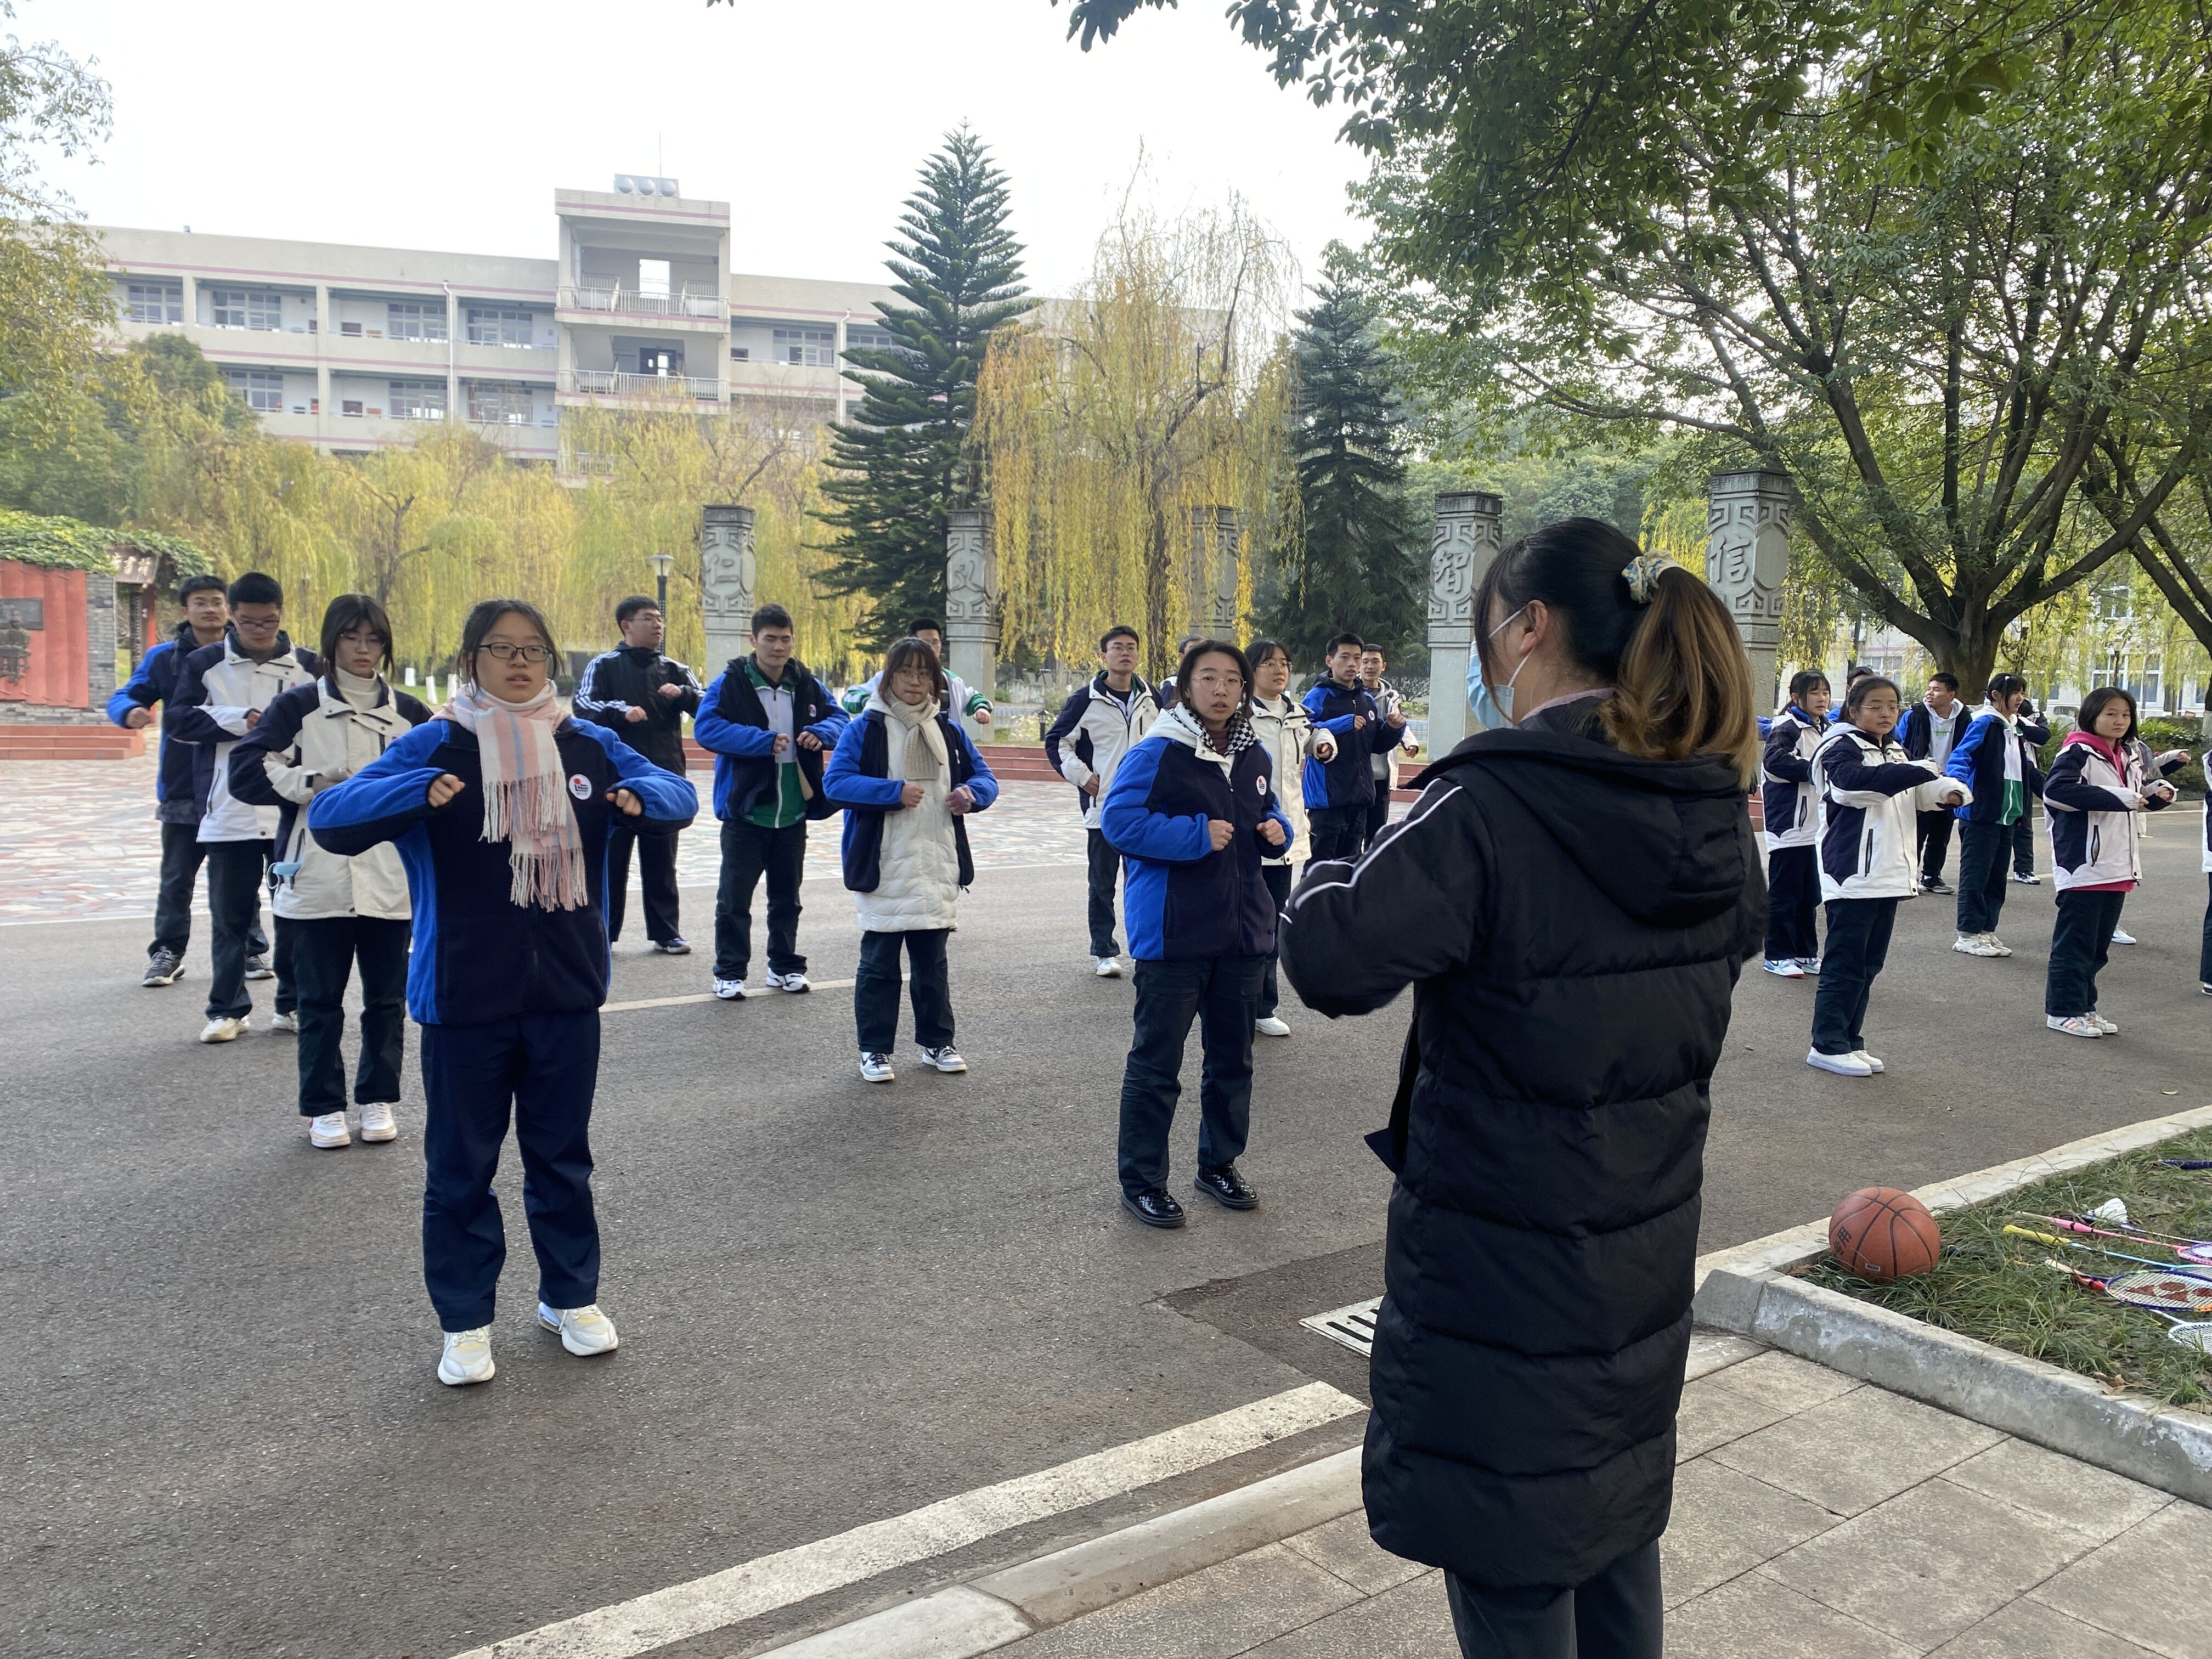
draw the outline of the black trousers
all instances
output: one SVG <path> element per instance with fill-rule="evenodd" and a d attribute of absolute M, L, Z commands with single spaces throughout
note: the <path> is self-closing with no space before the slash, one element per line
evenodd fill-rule
<path fill-rule="evenodd" d="M 153 939 L 149 945 L 149 957 L 164 950 L 183 957 L 189 947 L 191 928 L 192 898 L 198 875 L 205 856 L 206 844 L 198 842 L 197 823 L 160 823 L 161 856 Z M 270 946 L 259 921 L 258 898 L 256 914 L 249 934 L 249 955 L 265 954 Z"/>
<path fill-rule="evenodd" d="M 910 970 L 910 993 L 917 1043 L 928 1049 L 950 1046 L 955 1039 L 946 949 L 950 929 L 899 932 L 863 931 L 854 989 L 854 1006 L 859 1047 L 864 1054 L 890 1054 L 896 1043 L 900 987 L 900 953 L 903 945 Z"/>
<path fill-rule="evenodd" d="M 1812 1047 L 1824 1054 L 1847 1054 L 1865 1048 L 1863 1029 L 1872 984 L 1884 965 L 1899 900 L 1893 897 L 1830 901 L 1826 905 L 1827 933 L 1814 1012 Z"/>
<path fill-rule="evenodd" d="M 1261 868 L 1279 917 L 1286 904 L 1293 884 L 1291 866 L 1286 864 L 1265 864 Z M 1275 1014 L 1279 1003 L 1278 966 L 1279 949 L 1271 950 L 1267 956 L 1256 1018 L 1266 1018 Z"/>
<path fill-rule="evenodd" d="M 422 1067 L 427 1108 L 423 1139 L 427 1169 L 422 1226 L 425 1282 L 443 1331 L 467 1330 L 489 1324 L 506 1250 L 503 1219 L 492 1185 L 512 1115 L 524 1170 L 524 1207 L 539 1269 L 538 1298 L 556 1310 L 580 1307 L 597 1301 L 601 1246 L 589 1182 L 593 1164 L 587 1138 L 599 1055 L 599 1015 L 591 1012 L 422 1027 Z"/>
<path fill-rule="evenodd" d="M 618 817 L 607 833 L 605 890 L 610 943 L 619 939 L 626 912 L 628 879 L 633 847 L 636 847 L 641 872 L 647 936 L 654 944 L 681 937 L 677 876 L 678 835 L 640 835 L 629 820 Z"/>
<path fill-rule="evenodd" d="M 767 959 L 769 969 L 777 974 L 804 973 L 807 964 L 796 945 L 806 843 L 806 820 L 774 830 L 738 818 L 722 821 L 720 870 L 715 915 L 715 979 L 743 979 L 750 963 L 752 897 L 764 873 L 767 880 Z"/>
<path fill-rule="evenodd" d="M 343 1046 L 345 996 L 355 961 L 360 963 L 362 990 L 360 1054 L 355 1077 L 354 1102 L 358 1104 L 398 1102 L 406 1019 L 404 1001 L 411 925 L 408 920 L 344 916 L 285 921 L 292 936 L 298 994 L 300 1113 L 310 1118 L 344 1109 L 346 1098 Z"/>
<path fill-rule="evenodd" d="M 1768 961 L 1808 961 L 1820 956 L 1816 917 L 1821 900 L 1817 848 L 1809 846 L 1777 848 L 1768 854 L 1769 912 L 1764 955 Z"/>
<path fill-rule="evenodd" d="M 204 843 L 213 930 L 213 975 L 206 1011 L 208 1018 L 245 1017 L 253 1004 L 245 985 L 244 972 L 257 925 L 264 876 L 274 847 L 270 840 Z M 279 916 L 275 921 L 274 969 L 276 981 L 274 1005 L 278 1013 L 292 1012 L 296 1007 L 292 925 Z"/>
<path fill-rule="evenodd" d="M 2046 979 L 2046 1015 L 2063 1018 L 2091 1012 L 2098 1009 L 2097 976 L 2107 963 L 2113 931 L 2117 928 L 2127 894 L 2124 892 L 2071 890 L 2057 894 L 2057 915 L 2051 942 Z"/>
<path fill-rule="evenodd" d="M 1088 874 L 1088 922 L 1091 953 L 1095 958 L 1115 956 L 1120 951 L 1116 935 L 1115 888 L 1122 870 L 1122 858 L 1098 829 L 1086 830 L 1086 848 Z"/>
<path fill-rule="evenodd" d="M 2008 877 L 2007 866 L 2013 851 L 2014 827 L 1968 820 L 1961 823 L 1960 874 L 1956 901 L 1957 933 L 1966 937 L 1995 932 L 2005 902 Z"/>
<path fill-rule="evenodd" d="M 1390 785 L 1387 778 L 1378 778 L 1376 781 L 1376 796 L 1368 809 L 1364 827 L 1362 848 L 1370 845 L 1389 821 L 1390 806 Z"/>
<path fill-rule="evenodd" d="M 2013 860 L 2014 871 L 2022 877 L 2034 874 L 2035 836 L 2033 821 L 2033 807 L 2032 804 L 2023 810 L 2022 817 L 2013 827 Z"/>
<path fill-rule="evenodd" d="M 1317 860 L 1357 860 L 1362 850 L 1365 834 L 1367 806 L 1364 805 L 1315 809 L 1309 811 L 1309 842 L 1307 869 Z"/>
<path fill-rule="evenodd" d="M 1924 881 L 1941 878 L 1948 854 L 1955 819 L 1948 808 L 1916 813 L 1916 830 L 1920 872 Z"/>
<path fill-rule="evenodd" d="M 1267 957 L 1255 955 L 1183 961 L 1139 960 L 1135 966 L 1134 1037 L 1125 1070 L 1120 1107 L 1119 1171 L 1122 1188 L 1130 1196 L 1164 1188 L 1170 1168 L 1168 1139 L 1179 1097 L 1183 1052 L 1194 1017 L 1200 1022 L 1203 1054 L 1198 1162 L 1202 1169 L 1232 1164 L 1246 1149 L 1249 1128 L 1255 1019 Z"/>
<path fill-rule="evenodd" d="M 1582 1584 L 1563 1589 L 1534 1588 L 1495 1589 L 1479 1586 L 1455 1574 L 1447 1575 L 1447 1595 L 1462 1653 L 1468 1659 L 1662 1659 L 1663 1613 L 1658 1545 L 1654 1542 L 1618 1560 Z"/>

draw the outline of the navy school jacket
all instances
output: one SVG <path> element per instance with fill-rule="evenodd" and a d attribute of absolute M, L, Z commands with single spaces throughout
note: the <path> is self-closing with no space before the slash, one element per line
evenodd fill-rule
<path fill-rule="evenodd" d="M 763 702 L 746 672 L 749 656 L 732 659 L 702 693 L 694 720 L 693 735 L 702 746 L 716 754 L 712 805 L 717 819 L 744 818 L 778 789 L 780 762 L 773 752 L 774 737 Z M 785 665 L 783 681 L 793 689 L 793 735 L 810 732 L 824 744 L 821 752 L 795 746 L 798 767 L 811 793 L 805 807 L 806 819 L 823 819 L 836 809 L 823 792 L 825 751 L 834 749 L 847 726 L 848 717 L 819 680 L 794 657 Z"/>
<path fill-rule="evenodd" d="M 408 875 L 413 908 L 413 947 L 408 980 L 408 1010 L 416 1023 L 465 1024 L 512 1018 L 595 1011 L 605 1000 L 611 964 L 604 910 L 606 832 L 618 809 L 605 797 L 619 785 L 637 794 L 644 811 L 633 823 L 642 835 L 680 832 L 697 813 L 697 795 L 689 781 L 655 766 L 604 727 L 564 720 L 556 733 L 586 862 L 589 903 L 573 911 L 551 911 L 511 902 L 508 843 L 483 841 L 483 771 L 476 736 L 453 722 L 434 718 L 390 745 L 377 762 L 315 797 L 309 807 L 308 829 L 320 847 L 351 857 L 386 841 L 396 844 Z M 428 785 L 442 772 L 460 778 L 465 788 L 441 810 L 427 805 Z"/>
<path fill-rule="evenodd" d="M 1287 850 L 1294 831 L 1276 799 L 1267 749 L 1243 723 L 1234 751 L 1224 757 L 1211 749 L 1196 719 L 1181 706 L 1163 716 L 1121 762 L 1101 808 L 1101 828 L 1109 842 L 1128 860 L 1123 904 L 1133 957 L 1140 960 L 1185 960 L 1267 954 L 1274 948 L 1275 907 L 1263 873 L 1263 859 L 1280 854 L 1261 838 L 1260 825 L 1271 819 L 1282 826 Z M 1232 823 L 1235 830 L 1226 848 L 1212 849 L 1206 823 L 1214 817 Z M 1359 774 L 1371 784 L 1362 748 Z"/>
<path fill-rule="evenodd" d="M 880 710 L 868 710 L 850 721 L 836 744 L 823 776 L 823 791 L 832 810 L 845 809 L 846 819 L 841 846 L 844 884 L 849 891 L 875 892 L 880 883 L 880 853 L 885 814 L 900 810 L 903 784 L 888 779 L 888 724 Z M 946 790 L 968 787 L 979 811 L 989 807 L 999 797 L 999 781 L 960 723 L 940 712 L 938 720 L 950 763 Z M 974 868 L 963 814 L 951 817 L 958 862 L 958 883 L 963 889 L 973 884 Z"/>
<path fill-rule="evenodd" d="M 2038 763 L 2037 749 L 2048 737 L 2048 727 L 2033 727 L 2019 732 L 1986 705 L 1974 714 L 1966 730 L 1957 738 L 1945 766 L 1946 775 L 1967 784 L 1972 793 L 1968 804 L 1954 809 L 1954 817 L 1965 822 L 2002 823 L 2006 800 L 2004 787 L 2005 749 L 2009 743 L 2021 746 L 2022 809 L 2025 812 L 2027 798 L 2042 794 L 2044 780 Z M 2045 734 L 2039 739 L 2033 734 L 2039 728 Z"/>
<path fill-rule="evenodd" d="M 1316 725 L 1329 731 L 1338 744 L 1334 756 L 1326 762 L 1310 757 L 1302 773 L 1303 800 L 1308 812 L 1332 807 L 1365 806 L 1373 801 L 1376 784 L 1370 762 L 1372 756 L 1397 744 L 1401 734 L 1382 725 L 1382 712 L 1372 693 L 1358 682 L 1347 689 L 1327 676 L 1307 692 L 1302 702 Z M 1354 732 L 1353 719 L 1364 715 L 1367 725 Z"/>
<path fill-rule="evenodd" d="M 156 643 L 143 654 L 130 679 L 109 697 L 106 712 L 111 722 L 124 727 L 131 711 L 163 703 L 165 714 L 176 689 L 185 658 L 200 647 L 189 623 L 179 623 L 171 638 Z M 169 724 L 165 719 L 160 732 L 155 793 L 157 821 L 196 823 L 200 813 L 200 800 L 195 787 L 193 746 L 174 740 Z"/>

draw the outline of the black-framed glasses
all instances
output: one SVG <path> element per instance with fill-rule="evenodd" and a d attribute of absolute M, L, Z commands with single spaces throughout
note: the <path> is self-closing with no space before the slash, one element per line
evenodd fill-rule
<path fill-rule="evenodd" d="M 507 641 L 486 642 L 479 648 L 497 661 L 506 663 L 518 660 L 532 665 L 541 664 L 549 660 L 553 654 L 550 649 L 542 644 L 524 643 L 517 644 Z"/>

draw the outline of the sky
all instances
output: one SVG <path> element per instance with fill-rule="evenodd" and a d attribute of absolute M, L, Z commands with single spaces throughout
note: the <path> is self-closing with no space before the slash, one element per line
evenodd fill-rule
<path fill-rule="evenodd" d="M 1364 240 L 1345 194 L 1365 164 L 1334 136 L 1342 115 L 1275 85 L 1261 56 L 1237 40 L 1216 0 L 1139 15 L 1115 40 L 1085 53 L 1066 37 L 1066 10 L 1040 0 L 747 0 L 709 8 L 701 0 L 382 6 L 309 3 L 240 11 L 151 0 L 22 0 L 15 30 L 90 58 L 113 88 L 115 131 L 92 165 L 58 161 L 46 169 L 93 223 L 552 258 L 556 186 L 608 190 L 617 171 L 675 176 L 684 195 L 732 202 L 734 269 L 748 273 L 880 282 L 883 250 L 922 161 L 963 119 L 989 144 L 1012 183 L 1012 219 L 1035 289 L 1062 293 L 1088 270 L 1098 234 L 1130 186 L 1163 210 L 1218 205 L 1235 191 L 1287 243 L 1309 283 L 1330 239 Z"/>

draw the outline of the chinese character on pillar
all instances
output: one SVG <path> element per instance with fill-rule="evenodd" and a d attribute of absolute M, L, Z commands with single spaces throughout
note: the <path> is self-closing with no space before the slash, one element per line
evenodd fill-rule
<path fill-rule="evenodd" d="M 707 678 L 720 672 L 724 665 L 750 652 L 757 571 L 754 545 L 754 513 L 745 507 L 709 505 L 703 507 L 701 536 L 701 591 L 706 641 L 704 672 Z"/>
<path fill-rule="evenodd" d="M 1192 630 L 1210 638 L 1234 641 L 1239 637 L 1240 617 L 1241 530 L 1236 508 L 1226 507 L 1196 507 L 1189 509 Z"/>
<path fill-rule="evenodd" d="M 1717 474 L 1709 482 L 1707 584 L 1734 619 L 1751 662 L 1757 708 L 1771 711 L 1778 702 L 1778 659 L 1795 498 L 1788 476 L 1763 471 Z"/>
<path fill-rule="evenodd" d="M 991 514 L 987 510 L 957 510 L 947 514 L 946 602 L 944 623 L 947 672 L 963 679 L 970 691 L 988 699 L 995 697 L 995 664 L 1000 635 L 998 568 Z"/>
<path fill-rule="evenodd" d="M 1431 556 L 1427 636 L 1431 658 L 1431 678 L 1428 752 L 1431 760 L 1446 756 L 1473 728 L 1466 690 L 1475 637 L 1474 596 L 1502 546 L 1502 498 L 1493 493 L 1441 493 L 1436 499 Z"/>

